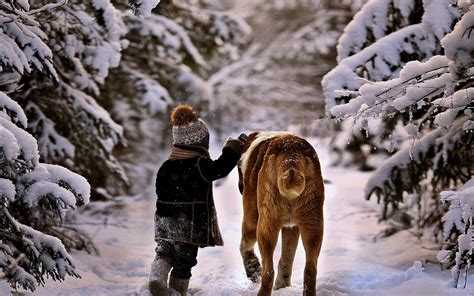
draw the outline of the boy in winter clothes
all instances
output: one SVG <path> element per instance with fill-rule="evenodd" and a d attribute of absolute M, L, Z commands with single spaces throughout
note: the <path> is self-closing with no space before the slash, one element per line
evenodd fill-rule
<path fill-rule="evenodd" d="M 237 140 L 229 138 L 222 149 L 222 155 L 216 160 L 211 160 L 208 152 L 209 144 L 209 132 L 205 123 L 199 119 L 190 105 L 180 105 L 173 110 L 171 117 L 171 122 L 173 126 L 173 146 L 169 159 L 165 161 L 158 171 L 156 183 L 157 202 L 156 206 L 155 223 L 156 256 L 152 264 L 149 287 L 152 295 L 168 295 L 173 289 L 182 295 L 186 295 L 191 275 L 191 268 L 197 264 L 196 259 L 199 247 L 222 246 L 223 242 L 219 229 L 212 191 L 212 182 L 228 175 L 235 166 L 241 155 L 247 136 L 242 133 Z M 170 270 L 169 289 L 167 283 Z"/>

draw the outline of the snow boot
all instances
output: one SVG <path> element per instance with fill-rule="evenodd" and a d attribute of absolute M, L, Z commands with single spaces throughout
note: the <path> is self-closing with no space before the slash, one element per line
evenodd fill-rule
<path fill-rule="evenodd" d="M 169 283 L 169 287 L 172 289 L 176 290 L 182 296 L 186 296 L 189 284 L 190 279 L 183 279 L 171 277 Z"/>
<path fill-rule="evenodd" d="M 168 275 L 172 267 L 166 260 L 160 259 L 155 259 L 152 264 L 149 283 L 149 288 L 151 296 L 167 296 L 171 293 L 167 286 Z"/>

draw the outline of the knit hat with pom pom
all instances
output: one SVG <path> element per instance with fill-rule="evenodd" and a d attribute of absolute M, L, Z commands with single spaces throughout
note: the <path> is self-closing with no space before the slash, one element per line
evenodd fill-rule
<path fill-rule="evenodd" d="M 183 104 L 176 107 L 173 111 L 171 115 L 171 122 L 173 126 L 172 130 L 173 138 L 173 144 L 190 145 L 195 145 L 202 146 L 208 149 L 209 143 L 209 131 L 207 125 L 200 119 L 198 117 L 196 113 L 190 105 Z"/>

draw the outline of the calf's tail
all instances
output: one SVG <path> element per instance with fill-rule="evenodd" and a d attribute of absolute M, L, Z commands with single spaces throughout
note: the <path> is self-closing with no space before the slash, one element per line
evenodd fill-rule
<path fill-rule="evenodd" d="M 306 181 L 304 173 L 297 168 L 297 166 L 292 166 L 282 171 L 283 172 L 279 174 L 277 182 L 279 191 L 281 195 L 291 200 L 292 199 L 296 198 L 302 194 L 305 188 Z"/>

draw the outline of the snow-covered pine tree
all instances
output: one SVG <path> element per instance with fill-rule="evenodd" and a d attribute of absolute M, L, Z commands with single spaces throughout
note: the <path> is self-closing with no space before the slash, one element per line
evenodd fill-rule
<path fill-rule="evenodd" d="M 114 11 L 108 1 L 94 1 L 85 4 L 63 1 L 52 3 L 36 1 L 33 5 L 26 1 L 5 1 L 0 4 L 0 85 L 1 97 L 0 116 L 2 132 L 1 142 L 0 175 L 2 181 L 1 244 L 1 258 L 2 278 L 7 277 L 13 287 L 21 286 L 33 290 L 37 284 L 43 284 L 46 276 L 60 281 L 68 274 L 77 276 L 72 262 L 63 245 L 93 251 L 88 235 L 66 224 L 66 210 L 88 201 L 90 188 L 85 179 L 59 166 L 38 163 L 39 160 L 60 163 L 79 169 L 91 169 L 86 165 L 106 163 L 120 172 L 120 167 L 113 158 L 111 150 L 121 137 L 121 129 L 87 92 L 98 94 L 98 85 L 107 75 L 108 68 L 117 64 L 121 47 L 115 29 Z M 27 129 L 25 111 L 31 120 L 27 130 L 38 138 L 39 148 L 34 138 L 23 129 Z M 88 15 L 85 11 L 96 12 L 94 16 Z M 102 16 L 101 21 L 96 22 L 97 15 Z M 14 260 L 23 257 L 16 265 Z M 85 35 L 84 42 L 77 42 Z"/>
<path fill-rule="evenodd" d="M 382 81 L 394 77 L 409 60 L 424 60 L 443 51 L 439 43 L 440 38 L 450 31 L 457 16 L 457 11 L 450 6 L 450 1 L 433 1 L 409 0 L 407 1 L 368 1 L 345 29 L 339 41 L 338 48 L 338 66 L 326 76 L 322 83 L 326 100 L 326 110 L 328 111 L 337 104 L 346 103 L 357 94 L 356 90 L 364 83 L 364 79 L 371 81 Z M 373 169 L 378 159 L 399 149 L 403 141 L 404 130 L 398 115 L 391 118 L 383 118 L 383 125 L 375 121 L 355 123 L 347 120 L 336 126 L 338 131 L 333 140 L 333 148 L 342 164 L 356 164 L 362 169 Z M 439 9 L 440 17 L 438 21 L 430 16 L 437 15 Z"/>
<path fill-rule="evenodd" d="M 142 180 L 140 172 L 136 172 L 134 182 L 130 182 L 121 164 L 112 153 L 115 147 L 119 145 L 120 155 L 151 155 L 139 151 L 149 151 L 161 143 L 167 129 L 163 127 L 164 115 L 172 100 L 185 101 L 206 107 L 212 95 L 210 88 L 204 81 L 208 74 L 230 60 L 238 57 L 240 45 L 244 42 L 247 28 L 244 22 L 224 12 L 220 12 L 210 7 L 204 9 L 177 1 L 162 1 L 163 8 L 151 11 L 158 1 L 130 1 L 137 12 L 151 17 L 144 18 L 133 15 L 126 1 L 93 0 L 88 2 L 78 1 L 61 1 L 53 4 L 46 1 L 14 1 L 3 3 L 0 8 L 10 21 L 2 22 L 3 30 L 10 52 L 22 58 L 6 59 L 8 65 L 11 61 L 22 61 L 19 71 L 11 66 L 3 67 L 0 77 L 0 90 L 8 91 L 10 96 L 22 106 L 31 120 L 28 129 L 38 140 L 42 160 L 72 167 L 88 179 L 91 183 L 94 197 L 104 196 L 101 187 L 105 187 L 113 195 L 127 192 L 129 184 Z M 123 127 L 113 121 L 109 113 L 113 113 L 115 119 L 128 124 L 129 130 L 125 132 L 130 144 L 128 148 L 118 143 L 125 143 Z M 122 49 L 128 46 L 122 66 L 116 70 L 108 83 L 104 83 L 109 71 L 118 65 L 122 55 Z M 25 32 L 38 35 L 33 41 Z M 44 76 L 40 70 L 49 70 L 50 76 Z M 126 171 L 134 175 L 134 167 Z M 18 29 L 25 27 L 33 32 Z"/>
<path fill-rule="evenodd" d="M 112 153 L 113 147 L 123 140 L 122 127 L 112 120 L 108 112 L 99 104 L 100 94 L 99 86 L 103 83 L 111 68 L 118 65 L 123 42 L 120 38 L 125 31 L 119 11 L 107 0 L 95 0 L 91 1 L 59 1 L 55 4 L 48 1 L 12 1 L 2 2 L 0 6 L 1 17 L 0 26 L 2 42 L 2 52 L 6 53 L 1 60 L 0 90 L 8 91 L 11 98 L 18 102 L 31 120 L 27 130 L 38 139 L 41 161 L 60 164 L 74 169 L 89 179 L 94 187 L 104 186 L 105 180 L 113 179 L 115 184 L 126 184 L 128 180 L 121 166 Z"/>
<path fill-rule="evenodd" d="M 339 64 L 323 80 L 329 115 L 340 120 L 351 117 L 352 121 L 359 123 L 356 127 L 371 133 L 369 117 L 378 120 L 377 136 L 371 138 L 372 142 L 381 142 L 381 137 L 395 131 L 404 138 L 399 140 L 398 150 L 380 165 L 366 186 L 366 199 L 375 194 L 382 205 L 382 219 L 387 219 L 404 206 L 421 228 L 435 224 L 440 228 L 444 206 L 439 202 L 438 195 L 443 190 L 454 189 L 465 183 L 474 174 L 473 135 L 474 125 L 472 115 L 473 97 L 474 6 L 470 1 L 459 1 L 454 5 L 449 1 L 369 1 L 348 26 L 339 44 Z M 389 143 L 394 140 L 387 137 Z"/>
<path fill-rule="evenodd" d="M 50 228 L 53 233 L 59 220 L 65 217 L 66 211 L 88 203 L 90 194 L 90 186 L 84 178 L 61 166 L 39 163 L 38 145 L 35 138 L 25 130 L 27 123 L 26 116 L 19 104 L 14 101 L 4 93 L 0 91 L 0 271 L 0 278 L 5 278 L 15 289 L 20 287 L 34 291 L 37 285 L 44 285 L 46 277 L 56 280 L 63 280 L 67 275 L 79 277 L 72 259 L 66 250 L 61 240 L 54 236 L 48 235 L 22 222 L 27 221 Z"/>
<path fill-rule="evenodd" d="M 187 102 L 198 108 L 203 115 L 208 114 L 208 107 L 213 97 L 212 87 L 206 82 L 208 75 L 233 60 L 239 57 L 241 47 L 246 41 L 248 30 L 246 23 L 230 14 L 217 8 L 206 1 L 205 10 L 199 1 L 162 1 L 147 17 L 140 17 L 131 12 L 126 5 L 116 5 L 123 13 L 123 20 L 127 29 L 125 36 L 128 42 L 127 48 L 122 51 L 122 60 L 119 67 L 112 70 L 108 80 L 112 83 L 106 83 L 102 89 L 102 99 L 113 103 L 109 109 L 115 119 L 123 123 L 125 136 L 129 145 L 119 150 L 117 155 L 133 182 L 132 192 L 139 192 L 153 183 L 156 165 L 164 156 L 160 151 L 168 152 L 167 146 L 171 145 L 168 112 L 170 108 L 178 102 Z M 164 148 L 158 152 L 156 147 Z"/>

